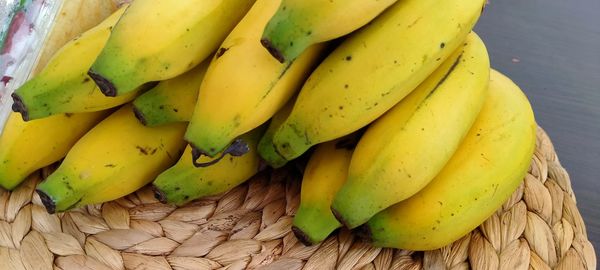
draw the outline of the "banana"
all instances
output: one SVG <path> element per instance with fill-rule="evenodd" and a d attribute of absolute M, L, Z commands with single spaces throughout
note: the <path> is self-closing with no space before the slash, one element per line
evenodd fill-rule
<path fill-rule="evenodd" d="M 233 30 L 218 50 L 210 65 L 200 88 L 197 103 L 188 128 L 185 137 L 196 151 L 193 153 L 199 153 L 213 157 L 227 147 L 233 139 L 261 125 L 270 119 L 299 89 L 315 65 L 325 47 L 322 43 L 310 48 L 292 64 L 282 64 L 275 60 L 262 46 L 259 41 L 263 30 L 268 20 L 275 12 L 280 1 L 270 0 L 258 0 L 248 13 Z"/>
<path fill-rule="evenodd" d="M 312 154 L 305 169 L 302 181 L 300 205 L 294 218 L 292 230 L 298 239 L 306 245 L 313 245 L 321 242 L 326 238 L 335 230 L 341 226 L 332 213 L 330 209 L 331 203 L 336 193 L 346 181 L 350 162 L 357 139 L 353 138 L 344 138 L 318 145 Z"/>
<path fill-rule="evenodd" d="M 14 101 L 13 110 L 20 113 L 25 121 L 43 118 L 54 114 L 98 111 L 118 106 L 132 100 L 135 96 L 136 92 L 117 98 L 109 98 L 104 96 L 86 73 L 89 68 L 109 37 L 111 28 L 118 20 L 126 8 L 122 7 L 95 27 L 89 30 L 67 43 L 58 51 L 54 55 L 42 71 L 16 90 L 12 96 Z"/>
<path fill-rule="evenodd" d="M 0 186 L 10 191 L 23 181 L 30 174 L 63 158 L 80 137 L 108 115 L 108 111 L 86 113 L 74 114 L 60 114 L 41 119 L 25 122 L 18 113 L 11 113 L 0 138 Z"/>
<path fill-rule="evenodd" d="M 50 33 L 45 41 L 41 52 L 32 74 L 38 74 L 45 66 L 58 49 L 62 47 L 68 42 L 84 32 L 92 28 L 100 23 L 108 17 L 118 9 L 116 4 L 112 1 L 100 0 L 71 0 L 64 1 L 55 20 Z"/>
<path fill-rule="evenodd" d="M 428 76 L 454 51 L 461 45 L 480 15 L 485 0 L 464 1 L 460 0 L 404 0 L 396 3 L 368 25 L 349 37 L 327 57 L 311 75 L 302 88 L 292 113 L 274 136 L 273 140 L 278 152 L 288 160 L 298 157 L 313 145 L 338 138 L 351 133 L 369 124 L 391 108 L 415 88 Z"/>
<path fill-rule="evenodd" d="M 131 110 L 131 105 L 126 105 L 101 122 L 78 141 L 69 152 L 59 168 L 38 185 L 37 190 L 44 205 L 49 213 L 60 212 L 76 207 L 113 200 L 135 191 L 151 181 L 161 172 L 175 163 L 185 145 L 182 137 L 185 130 L 185 123 L 179 123 L 157 127 L 147 127 L 138 122 Z"/>
<path fill-rule="evenodd" d="M 210 61 L 204 61 L 193 69 L 175 78 L 160 82 L 157 86 L 136 98 L 133 104 L 133 109 L 138 119 L 146 126 L 157 126 L 177 122 L 188 122 L 192 115 L 197 100 L 199 88 Z"/>
<path fill-rule="evenodd" d="M 119 96 L 127 94 L 142 84 L 153 81 L 160 81 L 173 78 L 191 69 L 210 55 L 219 45 L 231 30 L 253 4 L 255 0 L 178 0 L 176 1 L 133 1 L 120 21 L 114 28 L 110 37 L 102 51 L 91 67 L 88 73 L 106 96 Z"/>
<path fill-rule="evenodd" d="M 365 0 L 337 1 L 307 0 L 283 0 L 277 11 L 265 27 L 261 42 L 271 53 L 277 59 L 281 62 L 292 62 L 307 48 L 314 44 L 338 38 L 358 29 L 372 20 L 398 0 L 363 1 Z"/>
<path fill-rule="evenodd" d="M 479 116 L 458 150 L 444 168 L 429 185 L 412 197 L 395 205 L 376 215 L 361 229 L 377 246 L 416 250 L 433 250 L 451 243 L 474 229 L 497 210 L 511 195 L 522 181 L 529 167 L 535 146 L 536 126 L 533 111 L 525 95 L 511 80 L 493 69 L 490 75 L 489 95 Z"/>
<path fill-rule="evenodd" d="M 177 164 L 160 174 L 153 183 L 155 195 L 161 202 L 174 204 L 180 206 L 192 200 L 225 192 L 244 182 L 254 175 L 259 171 L 260 163 L 260 159 L 256 151 L 256 146 L 265 128 L 261 127 L 239 137 L 246 142 L 249 148 L 249 152 L 239 157 L 231 157 L 222 159 L 218 158 L 202 157 L 200 161 L 206 163 L 217 162 L 211 166 L 200 168 L 196 168 L 188 161 L 192 151 L 191 146 L 188 146 Z"/>
<path fill-rule="evenodd" d="M 283 122 L 289 115 L 292 109 L 294 104 L 295 98 L 293 98 L 288 101 L 286 105 L 277 112 L 272 118 L 269 123 L 268 129 L 267 129 L 262 137 L 259 142 L 257 149 L 259 155 L 265 163 L 273 168 L 280 168 L 284 166 L 288 161 L 282 157 L 277 153 L 272 141 L 273 136 L 275 132 Z"/>
<path fill-rule="evenodd" d="M 348 180 L 336 195 L 332 205 L 332 210 L 340 222 L 349 228 L 354 228 L 368 221 L 372 216 L 386 208 L 415 194 L 431 181 L 449 160 L 474 122 L 484 103 L 488 88 L 490 64 L 484 42 L 474 33 L 467 36 L 464 47 L 460 48 L 455 54 L 463 51 L 457 60 L 443 63 L 442 69 L 437 70 L 425 82 L 383 116 L 371 124 L 359 142 L 353 155 L 348 174 Z"/>

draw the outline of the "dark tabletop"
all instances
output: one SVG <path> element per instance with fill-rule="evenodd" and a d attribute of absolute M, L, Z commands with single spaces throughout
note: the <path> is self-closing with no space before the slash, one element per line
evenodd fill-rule
<path fill-rule="evenodd" d="M 533 105 L 538 123 L 546 130 L 555 146 L 560 161 L 570 175 L 578 206 L 586 224 L 588 235 L 597 252 L 600 251 L 600 47 L 600 0 L 590 0 L 567 1 L 561 0 L 491 0 L 475 30 L 486 42 L 494 68 L 511 77 L 526 93 Z"/>

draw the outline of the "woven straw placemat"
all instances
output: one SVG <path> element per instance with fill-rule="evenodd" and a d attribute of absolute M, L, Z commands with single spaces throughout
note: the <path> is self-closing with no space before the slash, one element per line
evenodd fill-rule
<path fill-rule="evenodd" d="M 299 203 L 300 182 L 281 171 L 259 174 L 250 181 L 223 195 L 196 201 L 179 208 L 158 203 L 149 187 L 113 202 L 87 207 L 55 215 L 48 215 L 34 191 L 36 183 L 51 169 L 42 170 L 41 176 L 33 176 L 12 193 L 5 192 L 0 195 L 0 269 L 262 269 L 531 269 L 596 269 L 596 258 L 592 244 L 588 241 L 585 225 L 578 210 L 567 172 L 561 166 L 549 139 L 543 130 L 539 129 L 537 147 L 530 170 L 523 183 L 508 201 L 482 225 L 456 242 L 439 250 L 424 252 L 376 248 L 362 241 L 346 230 L 341 230 L 320 245 L 306 247 L 297 240 L 291 231 L 292 218 Z"/>

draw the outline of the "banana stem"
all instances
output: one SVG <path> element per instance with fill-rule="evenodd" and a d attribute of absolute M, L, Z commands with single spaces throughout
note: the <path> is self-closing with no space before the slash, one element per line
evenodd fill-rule
<path fill-rule="evenodd" d="M 208 162 L 202 163 L 198 162 L 202 155 L 209 156 L 201 150 L 196 147 L 197 146 L 192 145 L 192 161 L 195 167 L 207 167 L 216 164 L 228 154 L 232 156 L 238 157 L 243 155 L 249 152 L 250 148 L 244 140 L 240 139 L 236 139 L 230 146 L 223 151 L 219 157 Z"/>
<path fill-rule="evenodd" d="M 27 108 L 22 99 L 22 98 L 15 93 L 11 94 L 11 96 L 13 98 L 13 102 L 12 109 L 14 112 L 20 113 L 23 119 L 23 121 L 30 121 L 29 116 Z"/>

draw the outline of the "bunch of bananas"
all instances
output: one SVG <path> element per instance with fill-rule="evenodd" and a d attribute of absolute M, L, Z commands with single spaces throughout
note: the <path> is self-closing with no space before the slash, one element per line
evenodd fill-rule
<path fill-rule="evenodd" d="M 473 31 L 486 0 L 383 0 L 379 1 L 257 0 L 183 0 L 175 1 L 132 1 L 96 26 L 64 45 L 38 74 L 14 92 L 13 112 L 0 139 L 0 186 L 10 190 L 35 171 L 62 159 L 59 167 L 36 188 L 49 213 L 116 199 L 151 183 L 160 202 L 181 205 L 198 198 L 226 192 L 267 167 L 279 168 L 300 157 L 309 158 L 302 178 L 301 203 L 294 220 L 293 231 L 304 244 L 317 244 L 341 226 L 356 230 L 378 246 L 420 250 L 436 249 L 456 240 L 483 222 L 514 192 L 526 173 L 534 150 L 536 126 L 531 106 L 522 91 L 508 78 L 491 68 L 484 42 Z"/>

